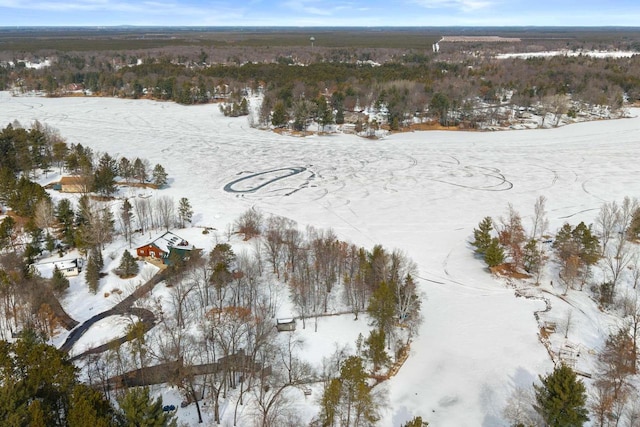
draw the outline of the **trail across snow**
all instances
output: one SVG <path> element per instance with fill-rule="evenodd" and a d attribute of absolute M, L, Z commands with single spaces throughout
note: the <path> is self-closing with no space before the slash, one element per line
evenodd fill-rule
<path fill-rule="evenodd" d="M 639 194 L 640 172 L 636 164 L 640 153 L 640 121 L 637 110 L 630 111 L 635 118 L 577 124 L 556 129 L 487 133 L 467 132 L 421 132 L 397 134 L 375 141 L 347 135 L 289 137 L 250 128 L 244 118 L 224 118 L 216 105 L 186 107 L 169 103 L 98 98 L 14 98 L 0 91 L 0 125 L 5 126 L 16 119 L 28 126 L 34 119 L 57 128 L 69 143 L 88 145 L 97 151 L 129 157 L 139 156 L 163 165 L 170 177 L 169 188 L 161 194 L 188 198 L 195 209 L 195 224 L 222 229 L 250 207 L 296 220 L 299 224 L 334 229 L 339 237 L 370 248 L 374 244 L 401 249 L 419 265 L 424 323 L 412 346 L 411 358 L 388 384 L 390 404 L 380 425 L 395 426 L 418 414 L 436 426 L 500 426 L 504 402 L 514 386 L 527 386 L 553 366 L 545 349 L 537 340 L 538 326 L 532 313 L 545 308 L 544 302 L 514 297 L 513 291 L 491 277 L 466 243 L 482 217 L 504 215 L 509 202 L 520 212 L 527 227 L 536 197 L 545 195 L 553 232 L 566 221 L 592 223 L 601 203 Z"/>

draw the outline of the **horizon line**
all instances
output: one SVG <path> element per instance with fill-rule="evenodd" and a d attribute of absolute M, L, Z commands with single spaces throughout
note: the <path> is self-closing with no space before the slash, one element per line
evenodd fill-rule
<path fill-rule="evenodd" d="M 286 25 L 146 25 L 124 24 L 102 25 L 53 25 L 0 25 L 0 30 L 7 29 L 28 29 L 32 28 L 45 29 L 54 28 L 58 29 L 67 28 L 85 28 L 100 29 L 113 28 L 117 29 L 122 28 L 195 28 L 246 29 L 263 28 L 292 29 L 300 29 L 309 28 L 320 29 L 325 28 L 330 29 L 334 28 L 353 29 L 377 29 L 381 28 L 400 29 L 459 28 L 494 28 L 498 29 L 511 28 L 519 28 L 570 29 L 578 29 L 582 28 L 589 29 L 636 29 L 640 30 L 640 25 L 539 25 L 426 25 L 422 26 L 416 25 L 375 25 L 371 26 L 359 25 L 306 25 L 302 26 Z"/>

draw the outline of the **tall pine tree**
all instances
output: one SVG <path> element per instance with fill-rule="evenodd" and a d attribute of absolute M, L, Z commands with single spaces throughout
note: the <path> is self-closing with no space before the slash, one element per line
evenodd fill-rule
<path fill-rule="evenodd" d="M 536 403 L 534 406 L 535 410 L 541 415 L 547 426 L 552 427 L 579 427 L 583 426 L 585 422 L 589 420 L 587 410 L 585 406 L 587 397 L 585 387 L 582 381 L 578 380 L 575 372 L 569 367 L 563 364 L 545 377 L 540 377 L 541 385 L 534 385 Z"/>
<path fill-rule="evenodd" d="M 187 222 L 191 223 L 192 218 L 193 214 L 193 210 L 189 201 L 186 197 L 182 197 L 179 201 L 178 211 L 178 215 L 181 228 L 184 228 Z"/>
<path fill-rule="evenodd" d="M 86 268 L 85 277 L 87 284 L 92 293 L 96 294 L 99 286 L 101 264 L 100 266 L 101 261 L 97 253 L 98 251 L 91 251 L 88 259 Z"/>
<path fill-rule="evenodd" d="M 54 269 L 53 275 L 51 281 L 51 286 L 54 291 L 58 294 L 60 294 L 70 287 L 69 281 L 60 270 L 59 270 L 57 266 Z"/>
<path fill-rule="evenodd" d="M 493 229 L 492 220 L 490 217 L 485 217 L 479 224 L 478 228 L 473 230 L 474 236 L 474 241 L 470 243 L 476 248 L 475 252 L 483 256 L 491 243 L 492 238 L 491 233 Z"/>
<path fill-rule="evenodd" d="M 484 254 L 485 261 L 489 267 L 494 267 L 503 263 L 504 261 L 504 251 L 501 246 L 498 238 L 494 237 L 491 240 Z"/>
<path fill-rule="evenodd" d="M 384 331 L 380 329 L 375 329 L 370 331 L 369 337 L 365 341 L 364 355 L 370 360 L 373 365 L 373 371 L 375 372 L 389 362 L 389 357 L 385 350 L 385 341 L 386 339 Z"/>
<path fill-rule="evenodd" d="M 136 261 L 129 251 L 125 250 L 121 259 L 120 265 L 115 272 L 122 278 L 130 278 L 136 275 L 139 271 L 139 267 Z"/>
<path fill-rule="evenodd" d="M 0 426 L 31 427 L 39 426 L 56 427 L 70 427 L 91 426 L 104 427 L 117 425 L 114 418 L 115 412 L 109 403 L 97 392 L 86 386 L 79 383 L 75 366 L 68 359 L 66 354 L 51 346 L 44 344 L 33 332 L 26 330 L 17 342 L 11 343 L 0 341 L 0 413 Z"/>
<path fill-rule="evenodd" d="M 384 280 L 373 293 L 369 300 L 367 311 L 372 320 L 372 325 L 382 331 L 390 338 L 395 318 L 396 298 L 392 288 Z"/>
<path fill-rule="evenodd" d="M 152 172 L 152 175 L 154 184 L 160 188 L 166 185 L 168 176 L 163 166 L 159 164 L 156 164 Z"/>
<path fill-rule="evenodd" d="M 161 398 L 153 400 L 151 399 L 148 388 L 130 388 L 119 402 L 123 417 L 126 421 L 125 425 L 129 426 L 162 427 L 175 426 L 176 422 L 173 419 L 173 415 L 163 411 Z"/>

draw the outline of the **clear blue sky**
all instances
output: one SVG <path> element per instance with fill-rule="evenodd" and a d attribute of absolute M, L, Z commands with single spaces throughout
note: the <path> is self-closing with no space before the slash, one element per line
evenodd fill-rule
<path fill-rule="evenodd" d="M 29 26 L 103 26 L 126 25 L 182 26 L 529 26 L 640 26 L 640 0 L 391 0 L 152 0 L 0 0 L 0 27 Z"/>

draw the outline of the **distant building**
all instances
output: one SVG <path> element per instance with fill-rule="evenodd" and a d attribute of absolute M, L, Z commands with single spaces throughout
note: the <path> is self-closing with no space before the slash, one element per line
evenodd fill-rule
<path fill-rule="evenodd" d="M 193 245 L 190 245 L 189 242 L 171 232 L 168 231 L 136 249 L 137 255 L 143 258 L 147 257 L 161 260 L 165 264 L 169 264 L 169 259 L 172 254 L 176 254 L 182 258 L 187 258 L 194 249 Z"/>
<path fill-rule="evenodd" d="M 61 192 L 68 193 L 81 193 L 85 192 L 86 185 L 84 180 L 79 176 L 66 176 L 62 177 L 58 183 L 54 185 L 53 189 Z"/>
<path fill-rule="evenodd" d="M 295 331 L 296 329 L 296 323 L 295 319 L 291 318 L 282 318 L 276 320 L 276 328 L 278 332 L 289 331 Z"/>
<path fill-rule="evenodd" d="M 47 262 L 36 264 L 33 265 L 42 277 L 49 278 L 53 277 L 53 271 L 57 268 L 65 277 L 70 277 L 78 276 L 82 270 L 84 264 L 83 260 L 79 258 L 71 259 Z"/>

